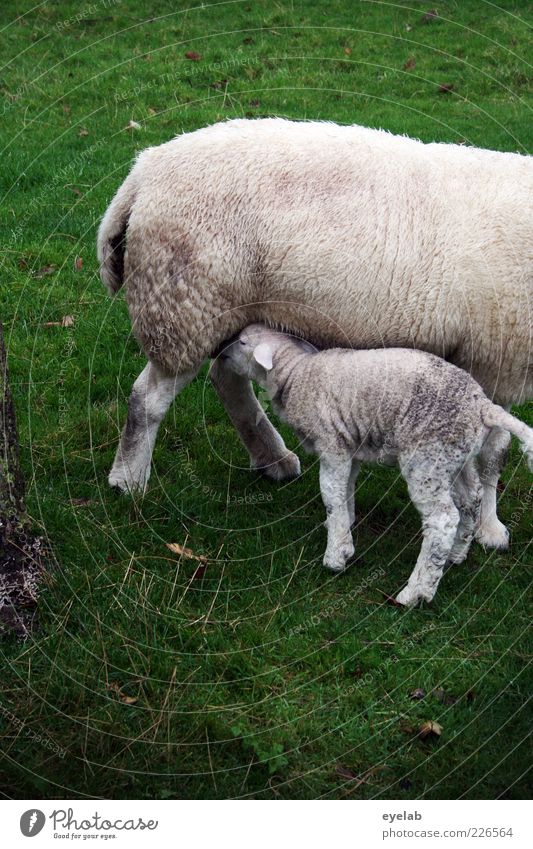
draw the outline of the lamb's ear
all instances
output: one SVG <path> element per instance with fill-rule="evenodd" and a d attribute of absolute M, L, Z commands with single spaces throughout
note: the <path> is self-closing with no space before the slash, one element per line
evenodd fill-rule
<path fill-rule="evenodd" d="M 253 352 L 253 356 L 256 362 L 268 371 L 272 369 L 273 367 L 272 357 L 273 353 L 271 345 L 265 342 L 256 346 Z"/>

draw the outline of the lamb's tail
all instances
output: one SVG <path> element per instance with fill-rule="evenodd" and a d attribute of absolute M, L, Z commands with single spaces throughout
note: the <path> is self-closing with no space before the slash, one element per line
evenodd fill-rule
<path fill-rule="evenodd" d="M 489 427 L 500 427 L 514 435 L 518 438 L 527 460 L 530 470 L 533 471 L 533 429 L 528 426 L 506 411 L 502 408 L 489 402 L 482 415 L 484 424 Z"/>
<path fill-rule="evenodd" d="M 124 258 L 126 239 L 126 231 L 136 193 L 136 182 L 131 172 L 118 190 L 108 207 L 99 227 L 97 241 L 97 254 L 100 266 L 100 276 L 109 294 L 113 295 L 122 287 L 124 275 Z"/>

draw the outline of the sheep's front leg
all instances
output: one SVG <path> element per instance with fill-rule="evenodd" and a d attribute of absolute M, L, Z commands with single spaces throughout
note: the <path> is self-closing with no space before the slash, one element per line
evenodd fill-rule
<path fill-rule="evenodd" d="M 150 476 L 151 458 L 159 426 L 170 405 L 176 396 L 195 376 L 198 369 L 175 376 L 168 376 L 150 360 L 135 382 L 129 399 L 127 419 L 111 471 L 108 479 L 110 486 L 119 488 L 123 492 L 145 491 Z"/>
<path fill-rule="evenodd" d="M 498 427 L 491 430 L 478 456 L 480 478 L 483 488 L 481 506 L 480 522 L 476 534 L 477 541 L 485 547 L 500 549 L 506 549 L 509 544 L 509 532 L 503 523 L 497 517 L 497 486 L 499 478 L 507 459 L 510 440 L 510 434 Z"/>
<path fill-rule="evenodd" d="M 410 496 L 422 517 L 423 529 L 423 541 L 418 559 L 406 586 L 395 599 L 403 605 L 412 606 L 421 601 L 432 601 L 453 547 L 459 523 L 460 514 L 454 503 L 451 492 L 451 483 L 430 474 L 422 466 L 410 476 L 406 476 Z"/>
<path fill-rule="evenodd" d="M 354 548 L 350 526 L 349 493 L 348 488 L 352 472 L 351 458 L 327 454 L 320 457 L 320 486 L 322 498 L 326 508 L 327 546 L 323 562 L 326 567 L 335 572 L 344 571 L 347 561 L 354 553 Z"/>
<path fill-rule="evenodd" d="M 351 465 L 351 470 L 348 485 L 348 509 L 351 528 L 355 523 L 355 488 L 357 479 L 361 466 L 360 462 L 356 460 L 352 460 Z"/>
<path fill-rule="evenodd" d="M 274 480 L 282 480 L 297 477 L 300 473 L 300 464 L 297 455 L 287 449 L 282 438 L 267 418 L 254 393 L 249 379 L 233 371 L 223 359 L 218 358 L 212 363 L 210 374 L 213 385 L 250 456 L 252 468 L 259 470 Z"/>

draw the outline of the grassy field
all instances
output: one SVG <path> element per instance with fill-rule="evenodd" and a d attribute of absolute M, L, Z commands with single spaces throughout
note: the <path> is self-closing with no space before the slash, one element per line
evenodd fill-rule
<path fill-rule="evenodd" d="M 512 530 L 512 548 L 504 556 L 474 548 L 466 564 L 446 574 L 434 605 L 406 613 L 387 603 L 409 575 L 420 543 L 419 521 L 395 469 L 365 468 L 358 486 L 357 561 L 344 577 L 333 579 L 320 567 L 325 541 L 316 460 L 302 455 L 303 477 L 281 487 L 249 473 L 246 455 L 203 373 L 180 397 L 160 430 L 149 491 L 142 502 L 118 497 L 105 484 L 131 384 L 145 363 L 132 337 L 123 298 L 110 302 L 99 281 L 94 246 L 96 224 L 138 150 L 226 117 L 278 115 L 360 123 L 418 137 L 524 152 L 531 151 L 530 27 L 533 21 L 529 0 L 437 0 L 433 3 L 288 0 L 239 0 L 210 4 L 105 0 L 32 4 L 13 0 L 1 8 L 1 302 L 28 485 L 28 507 L 58 560 L 41 596 L 40 630 L 26 643 L 3 639 L 0 707 L 0 790 L 6 797 L 259 798 L 520 798 L 528 794 L 530 665 L 531 481 L 515 445 L 500 494 L 500 513 Z M 179 559 L 164 544 L 188 544 L 209 563 Z M 428 720 L 442 725 L 442 734 L 421 739 L 418 728 Z M 516 412 L 533 424 L 531 407 Z"/>

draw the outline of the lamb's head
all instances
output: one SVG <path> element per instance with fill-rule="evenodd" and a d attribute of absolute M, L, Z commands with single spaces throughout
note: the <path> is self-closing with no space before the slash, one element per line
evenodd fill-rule
<path fill-rule="evenodd" d="M 226 360 L 233 371 L 252 379 L 264 387 L 268 380 L 276 382 L 273 359 L 278 351 L 282 348 L 284 356 L 288 354 L 289 356 L 315 353 L 317 349 L 310 343 L 300 338 L 274 330 L 262 324 L 251 324 L 246 327 L 234 338 L 220 348 L 218 355 L 221 359 Z"/>
<path fill-rule="evenodd" d="M 274 331 L 262 324 L 252 324 L 247 327 L 221 351 L 220 358 L 226 360 L 231 369 L 240 374 L 248 377 L 262 384 L 266 381 L 267 373 L 273 369 L 273 356 L 280 346 L 286 343 L 288 338 L 285 334 Z"/>

